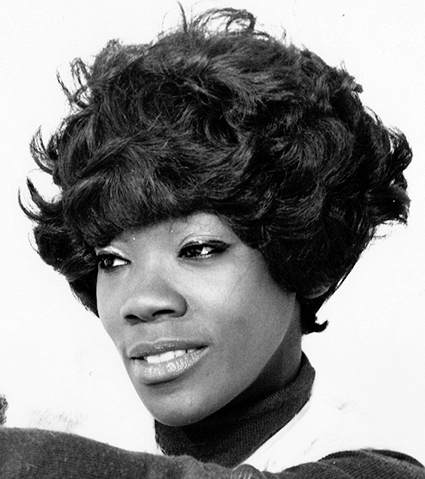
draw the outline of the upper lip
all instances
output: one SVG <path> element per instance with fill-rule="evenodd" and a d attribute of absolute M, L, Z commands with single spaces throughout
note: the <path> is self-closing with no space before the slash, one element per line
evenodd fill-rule
<path fill-rule="evenodd" d="M 136 359 L 152 355 L 164 353 L 170 351 L 192 349 L 199 349 L 204 347 L 207 345 L 198 341 L 189 340 L 173 339 L 171 340 L 164 339 L 151 342 L 139 342 L 129 347 L 126 355 L 131 359 Z"/>

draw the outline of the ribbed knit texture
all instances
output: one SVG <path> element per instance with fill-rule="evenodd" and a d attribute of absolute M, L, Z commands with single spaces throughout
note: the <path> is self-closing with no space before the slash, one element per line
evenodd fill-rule
<path fill-rule="evenodd" d="M 304 464 L 276 473 L 261 472 L 248 465 L 243 465 L 236 469 L 227 469 L 215 464 L 199 462 L 187 456 L 175 457 L 158 456 L 142 453 L 126 451 L 82 437 L 63 433 L 31 429 L 16 429 L 0 427 L 0 479 L 180 479 L 374 479 L 425 479 L 425 471 L 417 461 L 402 454 L 385 451 L 348 451 L 331 455 L 319 461 Z"/>
<path fill-rule="evenodd" d="M 177 427 L 168 426 L 155 422 L 156 439 L 164 454 L 174 456 L 189 455 L 203 462 L 212 462 L 228 467 L 234 467 L 250 456 L 256 449 L 290 421 L 306 403 L 310 397 L 315 371 L 304 354 L 299 372 L 294 381 L 278 390 L 268 395 L 256 397 L 255 401 L 248 403 L 231 403 L 212 415 L 192 425 Z"/>

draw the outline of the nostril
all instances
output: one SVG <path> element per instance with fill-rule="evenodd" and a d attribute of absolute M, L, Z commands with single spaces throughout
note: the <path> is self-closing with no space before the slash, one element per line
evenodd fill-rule
<path fill-rule="evenodd" d="M 144 314 L 129 314 L 125 315 L 125 319 L 128 323 L 133 324 L 143 322 L 148 322 L 158 320 L 162 318 L 172 318 L 177 317 L 182 315 L 175 310 L 171 309 L 159 309 L 152 311 L 145 311 Z"/>
<path fill-rule="evenodd" d="M 171 309 L 163 309 L 165 310 L 160 310 L 155 312 L 152 316 L 155 318 L 162 317 L 173 317 L 177 316 L 176 311 Z"/>
<path fill-rule="evenodd" d="M 133 314 L 129 314 L 125 316 L 125 320 L 130 324 L 134 324 L 139 323 L 143 320 L 137 316 Z"/>

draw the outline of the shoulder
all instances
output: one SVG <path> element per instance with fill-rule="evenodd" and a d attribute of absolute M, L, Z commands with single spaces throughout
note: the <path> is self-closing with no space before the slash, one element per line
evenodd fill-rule
<path fill-rule="evenodd" d="M 239 477 L 266 479 L 320 479 L 425 479 L 425 469 L 421 464 L 409 456 L 399 453 L 383 450 L 358 450 L 354 451 L 344 451 L 330 455 L 316 462 L 304 463 L 281 471 L 263 473 L 246 464 L 236 470 Z"/>
<path fill-rule="evenodd" d="M 425 479 L 425 469 L 420 463 L 411 457 L 405 454 L 397 452 L 385 450 L 369 450 L 362 450 L 344 451 L 332 454 L 320 460 L 317 464 L 324 467 L 339 473 L 334 477 L 341 477 L 365 479 L 369 478 L 378 479 Z"/>

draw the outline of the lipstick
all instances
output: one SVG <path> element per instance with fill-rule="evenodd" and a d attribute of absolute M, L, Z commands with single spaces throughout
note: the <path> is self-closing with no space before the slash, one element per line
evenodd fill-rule
<path fill-rule="evenodd" d="M 151 343 L 138 343 L 129 349 L 128 355 L 132 378 L 137 380 L 147 385 L 157 384 L 171 381 L 176 379 L 185 374 L 197 365 L 204 357 L 207 353 L 208 349 L 207 345 L 202 345 L 187 341 L 175 340 L 170 341 L 159 341 Z"/>

